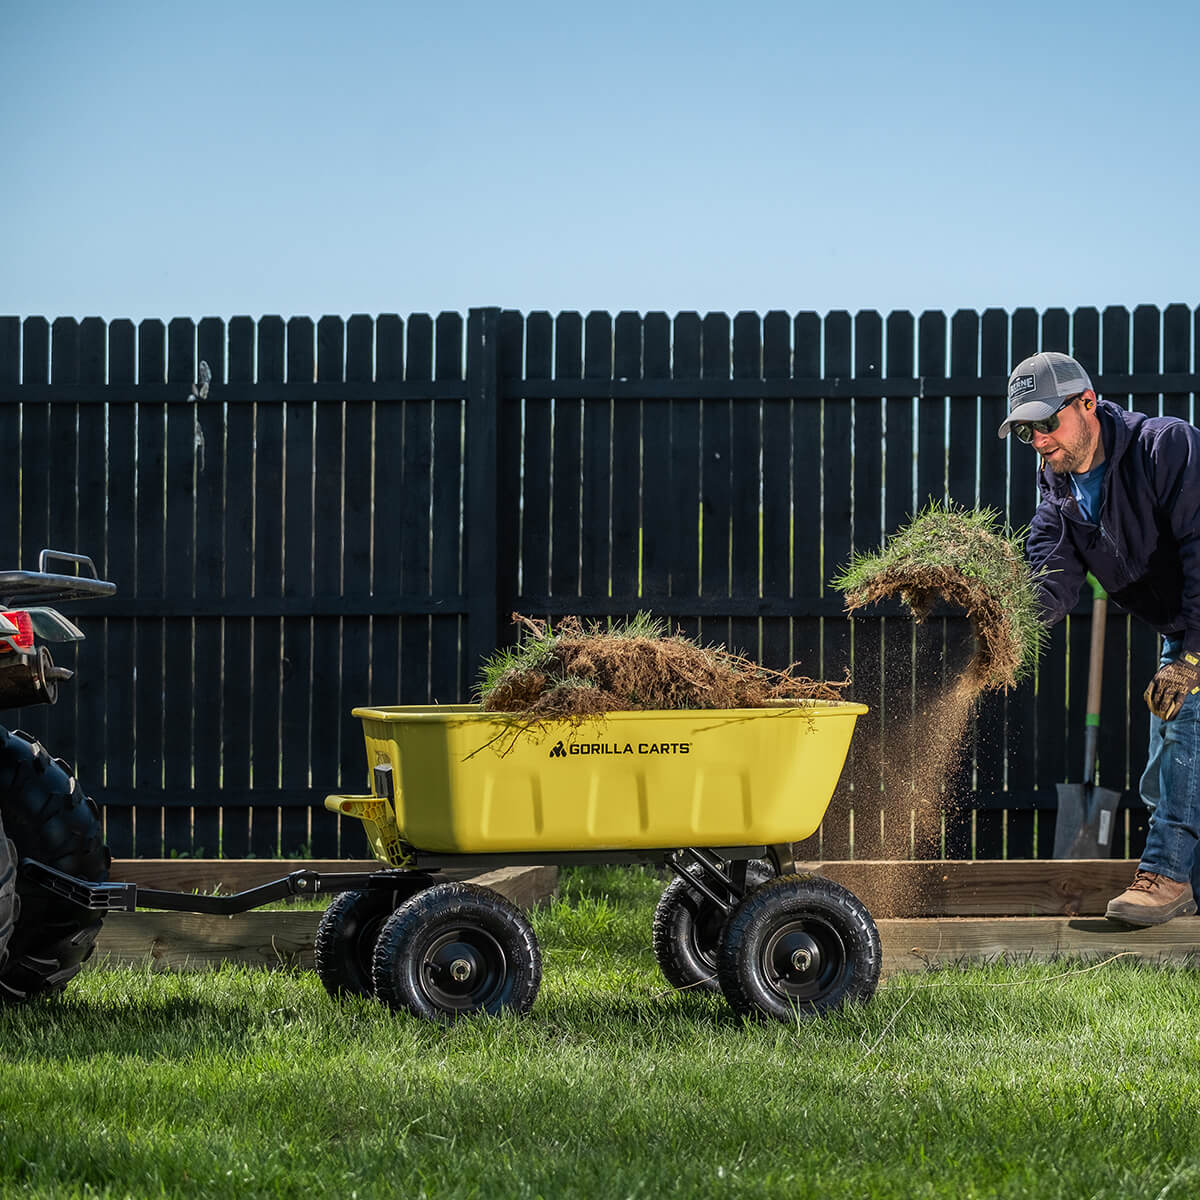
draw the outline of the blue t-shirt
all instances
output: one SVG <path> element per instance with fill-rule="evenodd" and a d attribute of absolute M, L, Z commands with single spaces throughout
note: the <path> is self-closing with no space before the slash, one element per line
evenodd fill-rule
<path fill-rule="evenodd" d="M 1070 474 L 1071 486 L 1084 517 L 1089 521 L 1094 522 L 1098 520 L 1102 484 L 1108 463 L 1107 460 L 1090 471 Z"/>

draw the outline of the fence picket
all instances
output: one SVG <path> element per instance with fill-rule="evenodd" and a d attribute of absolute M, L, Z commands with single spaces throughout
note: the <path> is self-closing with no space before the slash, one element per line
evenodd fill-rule
<path fill-rule="evenodd" d="M 55 648 L 55 660 L 77 671 L 74 681 L 60 691 L 58 705 L 69 704 L 75 711 L 73 758 L 87 765 L 86 786 L 103 780 L 105 712 L 104 707 L 105 673 L 104 604 L 81 604 L 77 611 L 87 638 L 70 652 L 67 647 Z M 98 568 L 103 566 L 105 531 L 105 412 L 102 404 L 75 404 L 77 452 L 74 468 L 74 498 L 76 509 L 76 542 L 72 549 L 92 557 Z M 95 317 L 80 322 L 78 376 L 81 385 L 103 387 L 107 382 L 107 328 L 105 322 Z M 95 764 L 101 764 L 101 775 L 95 776 Z"/>
<path fill-rule="evenodd" d="M 582 461 L 581 454 L 582 420 L 582 400 L 562 400 L 555 397 L 552 417 L 554 432 L 550 593 L 557 597 L 574 598 L 580 593 L 580 533 Z M 582 377 L 583 351 L 583 320 L 578 312 L 559 313 L 555 326 L 555 380 L 576 380 Z"/>
<path fill-rule="evenodd" d="M 638 531 L 641 502 L 641 463 L 643 451 L 642 401 L 634 399 L 614 402 L 612 407 L 610 524 L 611 530 L 610 562 L 608 583 L 613 595 L 634 596 L 638 591 L 639 557 Z M 618 379 L 639 380 L 641 375 L 642 323 L 638 313 L 620 312 L 614 320 L 612 376 Z"/>
<path fill-rule="evenodd" d="M 758 398 L 731 400 L 729 408 L 730 443 L 729 466 L 730 492 L 727 542 L 729 595 L 753 603 L 760 594 L 761 461 L 762 457 L 761 426 L 763 401 Z M 761 321 L 757 313 L 741 311 L 733 319 L 732 374 L 738 380 L 759 380 L 762 374 L 762 336 Z M 727 636 L 729 646 L 755 661 L 762 661 L 758 616 L 730 616 Z"/>
<path fill-rule="evenodd" d="M 793 610 L 798 609 L 802 598 L 823 596 L 825 581 L 838 564 L 828 564 L 822 572 L 821 490 L 822 486 L 822 401 L 814 399 L 798 399 L 792 402 L 791 457 L 792 542 L 791 555 Z M 821 377 L 821 323 L 817 313 L 803 312 L 795 316 L 792 328 L 792 378 L 805 384 Z M 821 639 L 823 618 L 801 612 L 792 621 L 792 656 L 806 674 L 816 678 L 824 678 Z"/>
<path fill-rule="evenodd" d="M 821 523 L 822 557 L 818 594 L 836 596 L 829 584 L 830 577 L 848 563 L 852 547 L 852 400 L 828 397 L 821 401 L 821 467 L 823 518 Z M 855 789 L 860 756 L 852 745 L 845 770 L 821 826 L 821 847 L 823 855 L 839 858 L 852 855 L 856 808 L 862 794 Z M 853 658 L 852 623 L 846 620 L 822 618 L 822 678 L 837 679 L 847 672 L 854 678 L 857 669 Z M 846 311 L 834 311 L 824 321 L 824 376 L 851 376 L 851 318 Z M 874 789 L 869 789 L 863 811 L 877 807 Z"/>
<path fill-rule="evenodd" d="M 672 489 L 672 401 L 665 398 L 646 398 L 642 405 L 643 450 L 641 468 L 642 507 L 641 512 L 642 563 L 639 595 L 667 596 L 671 586 L 671 572 L 675 557 L 675 543 L 671 540 L 678 496 Z M 671 330 L 669 318 L 662 312 L 646 313 L 643 324 L 643 378 L 648 381 L 667 380 L 671 375 Z"/>
<path fill-rule="evenodd" d="M 252 670 L 254 620 L 250 616 L 231 613 L 232 608 L 249 604 L 253 597 L 255 550 L 254 499 L 257 488 L 255 445 L 256 404 L 229 402 L 223 406 L 226 426 L 223 512 L 213 520 L 220 519 L 222 620 L 222 669 L 225 679 L 246 678 Z M 217 760 L 225 790 L 249 790 L 251 781 L 253 714 L 253 686 L 223 687 L 219 749 L 209 757 Z M 251 318 L 241 316 L 230 319 L 228 331 L 228 384 L 252 384 L 255 374 L 256 329 Z M 250 810 L 247 805 L 227 804 L 223 795 L 218 834 L 220 855 L 239 858 L 250 852 Z M 204 830 L 197 811 L 198 840 L 208 854 L 209 845 L 200 838 Z"/>
<path fill-rule="evenodd" d="M 119 598 L 136 593 L 135 541 L 131 533 L 138 528 L 134 489 L 136 472 L 135 404 L 131 398 L 136 375 L 135 328 L 129 320 L 115 320 L 108 327 L 108 380 L 113 392 L 104 409 L 107 428 L 104 481 L 108 524 L 97 565 L 103 564 L 101 575 L 117 584 Z M 104 714 L 104 755 L 95 766 L 81 762 L 77 765 L 93 795 L 103 782 L 107 795 L 121 798 L 127 803 L 104 806 L 105 838 L 114 856 L 130 857 L 134 854 L 135 810 L 129 802 L 134 790 L 135 733 L 134 680 L 138 665 L 133 618 L 109 616 L 106 611 L 100 632 L 104 642 L 103 708 Z M 103 602 L 96 605 L 98 612 L 113 606 Z"/>
<path fill-rule="evenodd" d="M 878 761 L 886 790 L 887 810 L 863 830 L 868 852 L 874 840 L 882 857 L 906 857 L 910 856 L 912 796 L 917 744 L 911 734 L 916 692 L 913 670 L 913 622 L 903 617 L 878 617 L 881 645 L 877 669 L 881 677 Z M 886 422 L 884 497 L 884 532 L 889 537 L 911 520 L 914 512 L 915 480 L 914 476 L 916 395 L 890 396 L 884 401 Z M 911 313 L 899 310 L 888 315 L 885 376 L 890 379 L 913 378 L 916 324 Z M 866 621 L 856 620 L 856 629 Z"/>
<path fill-rule="evenodd" d="M 551 431 L 553 400 L 547 397 L 523 397 L 524 428 L 520 558 L 521 564 L 519 593 L 533 596 L 546 596 L 550 591 L 551 503 L 553 448 Z M 551 379 L 553 371 L 553 321 L 549 313 L 541 311 L 529 314 L 525 323 L 525 378 L 540 381 Z"/>
<path fill-rule="evenodd" d="M 315 403 L 307 397 L 284 403 L 284 530 L 282 594 L 285 600 L 311 604 L 316 594 L 314 575 L 314 503 Z M 330 778 L 336 769 L 336 755 L 329 755 L 327 738 L 314 739 L 313 713 L 314 679 L 313 639 L 314 619 L 297 618 L 283 621 L 279 714 L 281 747 L 280 777 L 283 789 L 310 787 L 314 751 L 320 754 L 318 777 Z M 287 383 L 312 384 L 316 377 L 315 328 L 311 318 L 290 317 L 286 327 Z M 279 854 L 307 853 L 308 811 L 290 807 L 279 810 Z"/>
<path fill-rule="evenodd" d="M 793 400 L 763 400 L 761 435 L 762 542 L 760 571 L 761 593 L 764 597 L 791 599 L 792 594 L 791 548 L 793 518 L 791 488 L 792 462 L 791 432 Z M 786 380 L 791 371 L 791 323 L 787 312 L 775 310 L 765 314 L 762 323 L 762 375 L 765 380 Z M 761 662 L 772 669 L 785 669 L 793 663 L 791 615 L 766 615 L 761 620 Z"/>
<path fill-rule="evenodd" d="M 171 385 L 165 407 L 163 550 L 164 595 L 178 595 L 192 602 L 189 606 L 195 611 L 194 520 L 198 500 L 206 510 L 220 504 L 220 482 L 199 469 L 200 445 L 195 433 L 197 419 L 194 405 L 187 400 L 196 379 L 195 326 L 190 320 L 175 318 L 168 325 L 167 383 Z M 190 621 L 163 622 L 163 670 L 161 703 L 163 715 L 163 787 L 195 789 L 193 730 L 194 712 L 210 701 L 197 690 L 193 670 L 193 648 L 198 644 L 195 617 Z M 193 851 L 191 807 L 169 806 L 163 809 L 163 854 L 189 854 Z"/>
<path fill-rule="evenodd" d="M 378 597 L 395 586 L 399 578 L 399 542 L 396 529 L 398 517 L 405 512 L 403 488 L 403 402 L 395 399 L 389 386 L 384 386 L 372 408 L 372 432 L 369 444 L 360 447 L 361 460 L 370 474 L 368 537 L 370 542 L 368 586 L 372 597 L 369 704 L 391 704 L 400 703 L 400 615 L 384 611 Z M 405 322 L 396 314 L 383 314 L 377 318 L 375 332 L 375 380 L 382 385 L 397 385 L 405 379 Z M 432 325 L 429 317 L 419 313 L 413 320 L 428 329 L 427 341 L 432 344 Z"/>
<path fill-rule="evenodd" d="M 699 618 L 690 614 L 695 606 L 688 603 L 700 593 L 700 498 L 700 401 L 681 397 L 671 403 L 669 466 L 672 521 L 669 526 L 670 587 L 678 628 L 687 636 L 697 636 L 700 628 Z M 677 313 L 674 323 L 672 378 L 677 381 L 699 380 L 701 372 L 701 319 L 696 312 Z"/>
<path fill-rule="evenodd" d="M 432 523 L 429 532 L 431 548 L 431 586 L 434 597 L 453 595 L 465 591 L 463 528 L 467 518 L 462 506 L 466 488 L 461 450 L 466 438 L 466 413 L 463 401 L 438 401 L 434 403 L 434 455 L 431 505 Z M 460 617 L 436 615 L 436 600 L 430 602 L 435 614 L 419 625 L 426 633 L 426 699 L 446 703 L 465 699 L 473 687 L 480 662 L 466 662 L 464 647 L 464 624 Z M 444 382 L 465 380 L 465 323 L 458 313 L 443 313 L 436 319 L 437 345 L 434 379 Z"/>
<path fill-rule="evenodd" d="M 610 595 L 610 565 L 612 548 L 610 538 L 611 499 L 612 400 L 606 399 L 584 399 L 582 416 L 583 428 L 580 533 L 580 595 L 595 597 Z M 584 323 L 584 379 L 608 379 L 612 377 L 613 330 L 611 316 L 606 311 L 589 312 Z"/>
<path fill-rule="evenodd" d="M 206 363 L 211 373 L 208 399 L 192 401 L 194 471 L 196 479 L 194 569 L 195 620 L 192 658 L 195 702 L 192 716 L 193 754 L 191 767 L 196 795 L 192 813 L 192 854 L 207 856 L 217 854 L 221 843 L 222 726 L 224 706 L 229 702 L 222 684 L 223 653 L 227 626 L 223 613 L 225 547 L 223 521 L 228 498 L 225 466 L 227 425 L 223 393 L 226 377 L 226 331 L 224 321 L 207 317 L 198 323 L 196 333 L 197 373 L 201 363 Z"/>
<path fill-rule="evenodd" d="M 255 600 L 279 601 L 283 593 L 284 501 L 284 404 L 256 404 L 254 468 L 256 501 L 254 513 L 253 561 L 253 590 Z M 253 652 L 251 739 L 252 787 L 257 788 L 281 788 L 280 712 L 283 695 L 281 686 L 283 618 L 277 615 L 256 616 L 252 626 Z M 262 316 L 257 327 L 257 381 L 282 384 L 285 376 L 285 327 L 281 316 Z M 250 850 L 256 857 L 272 857 L 278 853 L 278 813 L 252 807 L 250 815 Z"/>

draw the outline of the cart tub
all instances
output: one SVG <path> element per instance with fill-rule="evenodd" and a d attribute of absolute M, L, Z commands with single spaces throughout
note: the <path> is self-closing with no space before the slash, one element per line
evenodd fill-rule
<path fill-rule="evenodd" d="M 753 709 L 615 712 L 579 723 L 561 720 L 528 727 L 515 717 L 469 705 L 366 707 L 353 710 L 362 722 L 373 792 L 362 796 L 331 795 L 324 801 L 329 810 L 363 819 L 375 856 L 393 865 L 403 865 L 409 847 L 436 852 L 479 853 L 623 849 L 775 843 L 801 840 L 816 831 L 840 775 L 856 719 L 868 708 L 851 702 L 800 702 Z"/>

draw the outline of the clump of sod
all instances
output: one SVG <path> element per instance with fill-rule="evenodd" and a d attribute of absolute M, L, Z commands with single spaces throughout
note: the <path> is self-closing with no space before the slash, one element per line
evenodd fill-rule
<path fill-rule="evenodd" d="M 969 509 L 933 503 L 892 536 L 881 551 L 857 554 L 832 584 L 845 594 L 848 612 L 896 595 L 908 606 L 920 622 L 939 599 L 965 610 L 974 628 L 978 648 L 966 676 L 981 689 L 1000 689 L 1012 686 L 1034 666 L 1047 634 L 1040 618 L 1034 577 L 1023 553 L 1023 531 L 1008 530 L 993 509 Z"/>
<path fill-rule="evenodd" d="M 546 622 L 513 613 L 513 620 L 522 630 L 516 645 L 499 652 L 484 664 L 479 689 L 483 710 L 516 713 L 531 721 L 598 716 L 611 711 L 674 709 L 718 709 L 760 707 L 778 699 L 837 700 L 845 684 L 831 685 L 793 673 L 796 664 L 783 671 L 770 670 L 721 647 L 704 646 L 679 634 L 669 634 L 666 623 L 644 612 L 626 622 L 584 624 L 576 617 L 565 617 L 553 628 Z"/>

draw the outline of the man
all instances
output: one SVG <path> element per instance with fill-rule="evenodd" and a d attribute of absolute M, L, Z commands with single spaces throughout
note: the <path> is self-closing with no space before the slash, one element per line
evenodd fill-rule
<path fill-rule="evenodd" d="M 1009 377 L 1009 414 L 998 430 L 1002 439 L 1011 431 L 1040 455 L 1039 500 L 1026 546 L 1032 566 L 1045 572 L 1039 581 L 1044 619 L 1053 625 L 1075 605 L 1089 570 L 1116 602 L 1163 635 L 1161 663 L 1143 696 L 1151 712 L 1149 756 L 1140 791 L 1151 813 L 1145 850 L 1131 886 L 1109 903 L 1106 916 L 1136 926 L 1155 925 L 1196 911 L 1195 889 L 1200 892 L 1200 565 L 1200 430 L 1182 420 L 1131 412 L 1096 397 L 1087 373 L 1073 357 L 1046 351 L 1023 360 Z"/>

